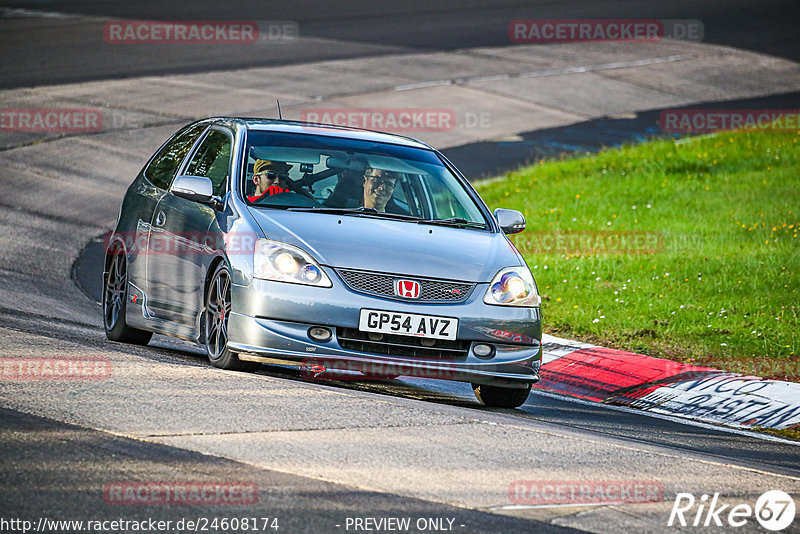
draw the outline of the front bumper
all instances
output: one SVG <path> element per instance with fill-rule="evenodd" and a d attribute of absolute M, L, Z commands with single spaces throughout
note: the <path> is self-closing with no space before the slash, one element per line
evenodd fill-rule
<path fill-rule="evenodd" d="M 270 362 L 293 362 L 303 365 L 320 365 L 328 369 L 352 370 L 374 375 L 393 375 L 416 376 L 512 387 L 524 387 L 537 380 L 541 361 L 541 318 L 539 308 L 518 308 L 486 305 L 482 300 L 488 284 L 479 284 L 464 302 L 424 304 L 396 300 L 358 293 L 347 289 L 332 269 L 324 268 L 335 285 L 330 289 L 260 280 L 254 280 L 250 286 L 232 285 L 232 310 L 228 323 L 229 348 L 246 360 Z M 345 329 L 358 329 L 359 313 L 362 308 L 459 318 L 457 339 L 463 341 L 464 353 L 456 358 L 433 358 L 380 354 L 344 348 L 338 334 Z M 307 331 L 314 326 L 329 327 L 333 338 L 324 342 L 313 340 Z M 476 343 L 485 343 L 495 347 L 491 359 L 477 357 L 473 350 Z"/>

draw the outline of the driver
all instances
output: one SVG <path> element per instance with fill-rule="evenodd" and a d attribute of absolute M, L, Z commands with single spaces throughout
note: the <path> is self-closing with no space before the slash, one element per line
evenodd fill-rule
<path fill-rule="evenodd" d="M 254 162 L 253 173 L 253 181 L 255 185 L 255 191 L 253 195 L 248 196 L 248 200 L 254 203 L 267 196 L 291 191 L 286 187 L 286 180 L 289 180 L 288 172 L 293 166 L 283 162 L 258 159 Z"/>

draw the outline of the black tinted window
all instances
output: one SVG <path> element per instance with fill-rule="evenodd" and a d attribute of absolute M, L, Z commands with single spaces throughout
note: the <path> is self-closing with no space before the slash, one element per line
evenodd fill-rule
<path fill-rule="evenodd" d="M 145 171 L 144 175 L 153 184 L 163 189 L 168 189 L 177 171 L 180 164 L 201 133 L 207 126 L 207 124 L 199 124 L 187 128 L 178 134 L 159 151 Z"/>
<path fill-rule="evenodd" d="M 225 193 L 226 183 L 230 167 L 232 140 L 226 133 L 215 130 L 210 132 L 201 143 L 186 170 L 186 174 L 190 175 L 208 177 L 214 185 L 214 195 L 221 196 Z"/>

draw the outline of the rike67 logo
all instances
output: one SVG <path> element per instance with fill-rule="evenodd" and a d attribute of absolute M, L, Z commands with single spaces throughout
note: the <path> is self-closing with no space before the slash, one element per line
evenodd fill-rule
<path fill-rule="evenodd" d="M 743 503 L 734 504 L 721 502 L 719 493 L 715 493 L 711 496 L 704 494 L 698 499 L 690 493 L 678 493 L 672 508 L 667 524 L 668 526 L 721 527 L 740 527 L 745 525 L 754 518 L 765 529 L 772 531 L 781 531 L 790 526 L 795 518 L 796 508 L 793 498 L 788 494 L 779 490 L 770 490 L 761 495 L 757 500 L 754 507 L 749 504 Z"/>

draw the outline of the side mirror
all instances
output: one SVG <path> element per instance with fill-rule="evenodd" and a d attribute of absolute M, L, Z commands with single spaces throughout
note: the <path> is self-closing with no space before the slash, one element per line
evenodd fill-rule
<path fill-rule="evenodd" d="M 494 212 L 494 216 L 503 232 L 507 234 L 513 234 L 523 231 L 526 227 L 526 221 L 524 215 L 518 211 L 507 209 L 497 208 Z"/>
<path fill-rule="evenodd" d="M 182 175 L 176 178 L 172 184 L 171 191 L 174 195 L 188 200 L 211 205 L 215 210 L 221 205 L 221 200 L 213 195 L 213 185 L 210 179 L 206 177 Z"/>

